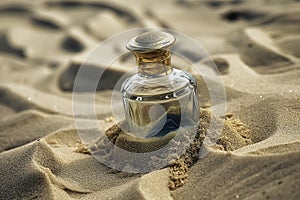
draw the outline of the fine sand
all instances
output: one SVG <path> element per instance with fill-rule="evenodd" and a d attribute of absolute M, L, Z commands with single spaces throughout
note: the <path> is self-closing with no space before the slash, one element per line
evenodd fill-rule
<path fill-rule="evenodd" d="M 195 1 L 191 0 L 169 1 L 142 1 L 126 0 L 122 1 L 66 0 L 15 1 L 3 0 L 0 4 L 0 148 L 0 199 L 167 199 L 300 199 L 300 20 L 300 3 L 295 0 L 257 0 Z M 94 127 L 86 127 L 81 131 L 98 139 L 91 143 L 81 141 L 74 123 L 74 117 L 85 122 L 90 120 L 88 115 L 77 114 L 73 117 L 72 102 L 72 90 L 76 75 L 83 60 L 97 44 L 115 34 L 137 27 L 160 27 L 169 28 L 186 34 L 202 44 L 214 60 L 223 80 L 226 94 L 226 115 L 216 117 L 212 112 L 210 97 L 206 84 L 199 79 L 201 114 L 199 125 L 192 139 L 182 155 L 174 155 L 166 167 L 145 173 L 132 173 L 130 165 L 122 166 L 125 172 L 118 171 L 103 164 L 91 155 L 103 145 Z M 109 140 L 118 146 L 129 151 L 145 152 L 155 150 L 169 142 L 173 135 L 167 136 L 161 140 L 141 141 L 127 135 L 114 126 L 118 122 L 113 117 L 111 104 L 112 90 L 119 79 L 134 63 L 133 57 L 127 54 L 116 61 L 103 75 L 95 96 L 97 122 L 104 131 L 110 128 L 106 133 Z M 86 66 L 88 73 L 82 77 L 88 85 L 90 75 L 104 70 L 101 62 Z M 200 65 L 211 65 L 207 59 L 184 50 L 181 54 Z M 186 69 L 186 63 L 174 55 L 173 66 Z M 120 51 L 119 45 L 110 47 L 116 56 Z M 83 95 L 90 92 L 84 84 L 79 92 Z M 150 164 L 154 166 L 164 161 L 157 158 Z M 216 122 L 210 127 L 212 119 Z"/>

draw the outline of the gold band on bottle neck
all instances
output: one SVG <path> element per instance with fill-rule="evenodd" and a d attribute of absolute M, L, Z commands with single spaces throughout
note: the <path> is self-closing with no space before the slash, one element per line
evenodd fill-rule
<path fill-rule="evenodd" d="M 136 60 L 138 67 L 139 74 L 144 75 L 157 75 L 164 74 L 166 75 L 171 73 L 172 72 L 171 63 L 171 56 L 169 48 L 165 49 L 160 49 L 147 52 L 133 52 L 136 58 Z"/>

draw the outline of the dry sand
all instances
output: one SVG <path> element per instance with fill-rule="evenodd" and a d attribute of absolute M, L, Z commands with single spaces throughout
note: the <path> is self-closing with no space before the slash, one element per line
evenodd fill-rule
<path fill-rule="evenodd" d="M 0 112 L 0 199 L 300 199 L 300 193 L 300 47 L 300 5 L 296 0 L 194 1 L 190 0 L 174 1 L 152 1 L 151 3 L 131 0 L 117 1 L 86 1 L 72 0 L 10 1 L 0 1 Z M 130 28 L 146 26 L 165 27 L 180 31 L 201 42 L 214 59 L 222 75 L 227 97 L 227 117 L 223 119 L 217 118 L 220 123 L 224 123 L 224 130 L 213 147 L 205 147 L 206 128 L 212 116 L 204 109 L 197 136 L 186 153 L 166 168 L 143 174 L 131 174 L 114 170 L 102 164 L 89 154 L 81 143 L 74 125 L 72 106 L 72 88 L 76 74 L 84 56 L 88 54 L 98 43 L 110 36 Z M 118 66 L 127 66 L 132 64 L 132 57 L 125 57 L 104 75 L 104 85 L 99 85 L 96 97 L 96 109 L 98 119 L 105 128 L 112 126 L 110 102 L 111 90 L 118 79 L 124 72 L 124 68 Z M 203 94 L 202 103 L 209 103 L 209 97 L 206 86 L 200 82 L 199 87 Z M 189 52 L 181 52 L 186 56 L 202 64 L 207 62 Z M 100 70 L 103 66 L 89 66 L 90 73 Z M 180 62 L 174 58 L 173 64 L 180 67 Z M 86 81 L 90 80 L 87 74 Z"/>

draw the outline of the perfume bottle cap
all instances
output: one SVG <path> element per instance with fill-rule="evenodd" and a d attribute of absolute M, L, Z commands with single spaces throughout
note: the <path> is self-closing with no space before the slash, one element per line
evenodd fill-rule
<path fill-rule="evenodd" d="M 175 37 L 171 34 L 165 32 L 157 31 L 149 31 L 151 32 L 146 32 L 133 38 L 128 42 L 126 46 L 130 51 L 139 52 L 147 52 L 155 50 L 162 49 L 166 48 L 172 45 L 175 41 Z"/>

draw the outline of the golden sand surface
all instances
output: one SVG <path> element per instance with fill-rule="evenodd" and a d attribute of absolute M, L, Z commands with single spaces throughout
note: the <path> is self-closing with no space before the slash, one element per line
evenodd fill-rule
<path fill-rule="evenodd" d="M 120 1 L 86 0 L 41 0 L 37 1 L 2 0 L 0 6 L 0 199 L 189 199 L 299 199 L 300 195 L 300 49 L 300 3 L 295 0 L 257 0 L 195 1 L 191 0 L 169 1 L 146 1 L 126 0 Z M 211 114 L 212 105 L 206 84 L 199 78 L 198 83 L 200 93 L 201 117 L 196 136 L 183 155 L 177 156 L 168 166 L 151 172 L 134 174 L 112 169 L 98 161 L 89 151 L 90 144 L 83 144 L 74 123 L 72 104 L 72 92 L 76 75 L 85 57 L 101 42 L 117 33 L 138 27 L 163 27 L 181 32 L 201 43 L 214 60 L 223 80 L 226 94 L 226 116 L 218 117 Z M 108 138 L 122 148 L 134 151 L 147 151 L 155 149 L 169 141 L 168 137 L 159 143 L 154 139 L 145 146 L 145 141 L 136 140 L 124 134 L 115 126 L 111 105 L 112 90 L 119 79 L 128 69 L 132 69 L 135 65 L 133 57 L 125 55 L 115 62 L 110 69 L 106 71 L 95 95 L 95 111 L 102 129 L 107 130 Z M 87 85 L 91 75 L 106 68 L 101 63 L 86 66 L 89 73 L 83 78 Z M 187 51 L 182 51 L 182 55 L 193 60 L 197 63 L 210 65 L 206 59 Z M 206 134 L 211 118 L 223 126 L 223 132 L 218 132 L 213 126 L 210 134 Z M 178 57 L 174 55 L 172 65 L 186 70 L 186 64 Z M 120 52 L 117 46 L 112 46 L 114 56 Z M 77 119 L 88 120 L 88 116 L 77 115 Z M 95 130 L 87 127 L 86 133 L 92 135 Z M 83 85 L 81 93 L 91 93 Z M 207 145 L 207 141 L 215 139 L 215 145 Z M 115 107 L 122 108 L 122 102 Z M 152 166 L 161 160 L 156 159 Z"/>

